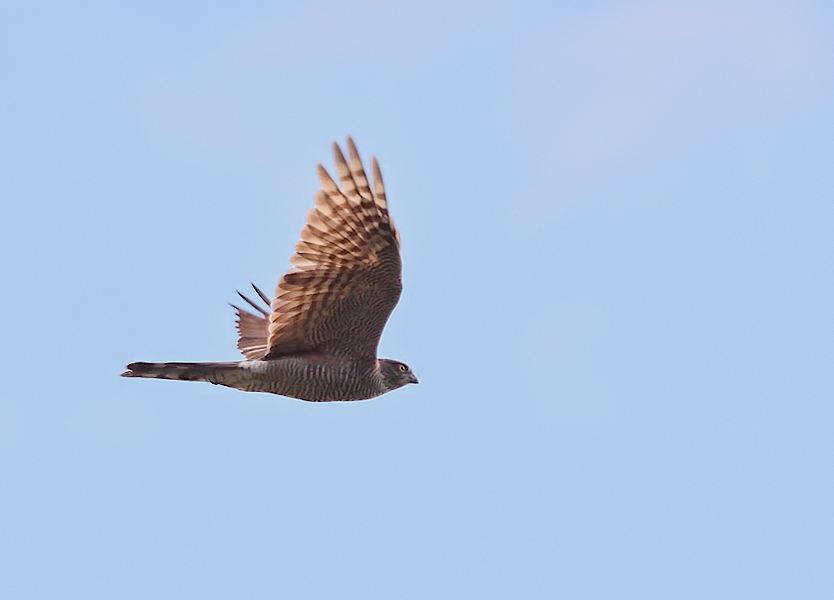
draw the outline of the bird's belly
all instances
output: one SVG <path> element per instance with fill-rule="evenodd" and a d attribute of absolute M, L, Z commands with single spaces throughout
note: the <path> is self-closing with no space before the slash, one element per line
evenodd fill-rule
<path fill-rule="evenodd" d="M 339 364 L 315 362 L 305 358 L 296 356 L 262 361 L 245 361 L 240 364 L 241 385 L 231 386 L 248 391 L 257 391 L 273 393 L 309 401 L 344 401 L 369 399 L 380 394 L 372 369 L 362 368 L 355 364 Z"/>

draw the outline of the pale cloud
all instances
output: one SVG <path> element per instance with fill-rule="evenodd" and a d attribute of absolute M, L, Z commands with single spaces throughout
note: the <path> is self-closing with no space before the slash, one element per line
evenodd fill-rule
<path fill-rule="evenodd" d="M 521 112 L 537 147 L 542 178 L 549 180 L 550 196 L 544 203 L 578 194 L 599 180 L 650 167 L 725 132 L 769 126 L 820 105 L 832 77 L 828 54 L 831 40 L 830 24 L 802 2 L 770 1 L 751 2 L 730 0 L 722 2 L 645 2 L 611 5 L 542 27 L 528 45 L 518 91 Z"/>
<path fill-rule="evenodd" d="M 274 162 L 284 133 L 301 122 L 310 132 L 320 126 L 328 129 L 327 140 L 355 122 L 355 116 L 380 104 L 390 104 L 399 92 L 390 85 L 404 74 L 424 72 L 432 60 L 441 60 L 450 43 L 485 29 L 492 14 L 488 4 L 475 7 L 465 3 L 341 2 L 316 2 L 289 16 L 284 15 L 256 23 L 251 23 L 200 53 L 202 63 L 189 64 L 181 79 L 153 83 L 142 104 L 149 121 L 159 132 L 186 143 L 232 153 L 265 163 Z M 346 110 L 353 119 L 341 118 Z"/>
<path fill-rule="evenodd" d="M 246 61 L 333 65 L 348 72 L 373 63 L 397 61 L 410 61 L 416 58 L 424 59 L 458 28 L 465 27 L 470 13 L 464 4 L 439 4 L 432 6 L 396 2 L 336 3 L 327 2 L 313 5 L 289 19 L 264 24 L 236 42 L 235 61 Z M 372 72 L 356 73 L 359 78 L 372 86 Z"/>
<path fill-rule="evenodd" d="M 504 7 L 447 3 L 314 3 L 295 13 L 248 24 L 222 39 L 206 41 L 177 79 L 151 82 L 142 104 L 153 132 L 189 147 L 206 148 L 265 166 L 287 165 L 305 139 L 317 147 L 339 135 L 362 132 L 367 136 L 389 128 L 449 122 L 446 106 L 459 108 L 461 93 L 476 112 L 490 106 L 483 119 L 485 130 L 499 114 L 536 170 L 519 196 L 547 206 L 581 196 L 597 183 L 652 168 L 705 142 L 713 143 L 723 135 L 772 127 L 815 108 L 826 98 L 831 81 L 832 24 L 806 0 L 678 0 L 611 2 L 588 10 L 536 20 L 531 8 L 518 13 Z M 443 72 L 445 65 L 463 55 L 482 57 Z M 459 83 L 471 76 L 474 91 Z M 438 71 L 451 79 L 445 88 Z M 488 77 L 502 78 L 496 86 Z"/>

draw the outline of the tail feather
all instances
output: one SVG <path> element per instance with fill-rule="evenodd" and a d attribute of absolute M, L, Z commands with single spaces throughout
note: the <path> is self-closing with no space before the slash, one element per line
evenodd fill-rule
<path fill-rule="evenodd" d="M 127 365 L 127 371 L 121 374 L 122 377 L 134 377 L 167 379 L 172 380 L 217 382 L 219 373 L 230 370 L 237 369 L 239 363 L 233 362 L 222 363 L 218 362 L 196 363 L 175 362 L 165 363 L 156 363 L 136 362 Z"/>

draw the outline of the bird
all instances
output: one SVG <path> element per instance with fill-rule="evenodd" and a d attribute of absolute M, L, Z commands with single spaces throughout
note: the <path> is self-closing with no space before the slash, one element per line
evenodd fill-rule
<path fill-rule="evenodd" d="M 238 292 L 254 313 L 234 305 L 239 347 L 246 360 L 235 362 L 135 362 L 128 364 L 122 377 L 201 381 L 246 391 L 265 392 L 313 402 L 366 400 L 419 381 L 409 366 L 402 362 L 377 357 L 377 348 L 384 326 L 402 294 L 400 236 L 390 215 L 382 176 L 376 158 L 372 156 L 373 189 L 369 184 L 361 158 L 351 137 L 347 137 L 348 161 L 336 142 L 332 146 L 340 187 L 320 163 L 317 168 L 320 185 L 290 261 L 292 266 L 278 281 L 275 297 L 271 299 L 252 283 L 259 300 L 268 308 Z"/>

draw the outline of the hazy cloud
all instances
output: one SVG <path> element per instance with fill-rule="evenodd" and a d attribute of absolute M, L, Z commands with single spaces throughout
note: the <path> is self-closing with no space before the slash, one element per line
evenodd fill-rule
<path fill-rule="evenodd" d="M 831 25 L 802 2 L 700 2 L 680 2 L 616 4 L 544 26 L 528 45 L 518 94 L 523 116 L 538 146 L 537 155 L 561 194 L 579 191 L 598 178 L 651 165 L 671 154 L 678 153 L 723 131 L 777 122 L 818 105 L 832 77 L 828 57 Z"/>

